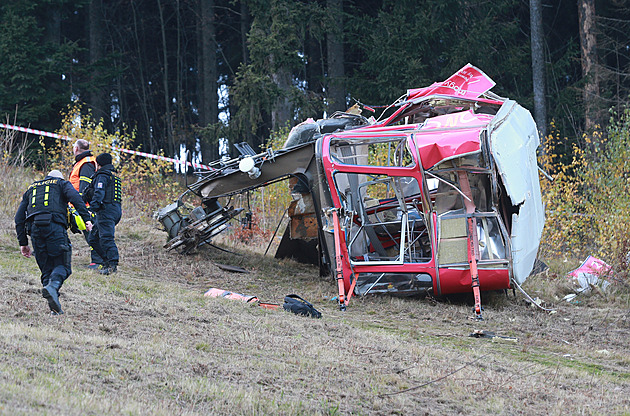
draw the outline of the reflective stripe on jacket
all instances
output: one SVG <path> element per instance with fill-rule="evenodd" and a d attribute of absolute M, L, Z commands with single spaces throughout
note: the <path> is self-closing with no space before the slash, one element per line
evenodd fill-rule
<path fill-rule="evenodd" d="M 83 165 L 87 163 L 91 163 L 95 165 L 95 156 L 86 156 L 79 161 L 75 164 L 70 175 L 69 180 L 72 184 L 75 189 L 80 192 L 80 182 L 83 181 L 88 185 L 92 182 L 92 178 L 83 176 L 80 176 L 80 172 Z"/>
<path fill-rule="evenodd" d="M 26 197 L 28 202 L 26 219 L 29 219 L 38 214 L 45 213 L 57 214 L 54 218 L 65 225 L 66 221 L 67 209 L 66 204 L 63 198 L 63 192 L 60 185 L 61 179 L 47 177 L 46 179 L 35 182 L 29 186 Z"/>

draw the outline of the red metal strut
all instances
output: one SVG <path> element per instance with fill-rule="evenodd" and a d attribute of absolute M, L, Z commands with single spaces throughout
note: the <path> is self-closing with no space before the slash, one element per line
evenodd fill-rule
<path fill-rule="evenodd" d="M 459 181 L 460 187 L 465 196 L 464 200 L 467 216 L 467 242 L 468 260 L 471 277 L 471 284 L 475 303 L 474 308 L 475 318 L 482 320 L 482 311 L 478 270 L 478 260 L 479 256 L 478 239 L 476 221 L 474 217 L 475 207 L 469 182 L 467 173 L 464 171 L 458 171 Z"/>

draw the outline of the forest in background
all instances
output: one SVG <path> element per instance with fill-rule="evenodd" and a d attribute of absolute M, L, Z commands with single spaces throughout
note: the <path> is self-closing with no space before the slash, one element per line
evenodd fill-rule
<path fill-rule="evenodd" d="M 469 62 L 486 72 L 498 84 L 492 91 L 516 100 L 532 111 L 543 133 L 553 129 L 563 140 L 555 149 L 568 154 L 573 145 L 589 146 L 584 134 L 608 123 L 628 102 L 630 85 L 630 1 L 503 0 L 489 1 L 442 0 L 124 0 L 13 0 L 0 5 L 0 113 L 5 121 L 55 132 L 61 127 L 62 113 L 72 101 L 81 102 L 110 131 L 135 130 L 133 145 L 151 153 L 177 154 L 181 142 L 192 148 L 199 140 L 205 163 L 217 158 L 218 138 L 227 138 L 230 144 L 246 141 L 258 149 L 274 130 L 344 109 L 358 101 L 381 110 L 409 89 L 443 80 Z"/>

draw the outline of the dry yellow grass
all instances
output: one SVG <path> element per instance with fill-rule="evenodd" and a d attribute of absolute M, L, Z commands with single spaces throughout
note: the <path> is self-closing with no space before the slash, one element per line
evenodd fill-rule
<path fill-rule="evenodd" d="M 318 269 L 245 251 L 239 257 L 210 248 L 188 257 L 162 251 L 165 235 L 147 213 L 133 212 L 133 206 L 125 206 L 124 217 L 116 232 L 122 259 L 118 274 L 102 278 L 84 268 L 89 255 L 84 239 L 74 234 L 73 275 L 65 282 L 60 300 L 67 314 L 52 318 L 41 295 L 38 271 L 34 260 L 20 257 L 11 221 L 17 198 L 10 197 L 0 213 L 0 414 L 113 414 L 181 415 L 196 414 L 266 415 L 497 414 L 630 414 L 630 363 L 630 315 L 626 298 L 619 296 L 607 302 L 594 299 L 587 305 L 558 304 L 555 315 L 526 307 L 520 296 L 506 298 L 501 294 L 484 294 L 486 321 L 470 321 L 471 309 L 467 303 L 382 297 L 354 298 L 346 312 L 340 312 L 329 299 L 337 292 L 332 281 L 318 277 Z M 202 297 L 210 286 L 258 296 L 262 301 L 280 302 L 287 293 L 296 293 L 313 302 L 324 318 L 315 320 L 279 311 L 270 311 L 236 301 Z M 468 337 L 476 328 L 519 338 L 517 344 Z M 542 277 L 528 281 L 528 290 L 554 301 L 548 282 Z M 214 263 L 236 264 L 249 270 L 249 275 L 224 272 Z"/>

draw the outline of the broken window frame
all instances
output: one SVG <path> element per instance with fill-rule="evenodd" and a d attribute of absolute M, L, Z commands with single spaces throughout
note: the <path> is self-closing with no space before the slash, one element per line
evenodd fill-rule
<path fill-rule="evenodd" d="M 337 171 L 333 176 L 336 190 L 344 213 L 342 220 L 351 265 L 382 265 L 425 264 L 431 262 L 432 254 L 427 257 L 418 255 L 416 245 L 421 237 L 426 234 L 430 238 L 431 227 L 428 226 L 428 220 L 419 199 L 422 192 L 418 178 L 411 176 L 388 175 L 381 172 L 373 174 L 359 174 L 351 172 Z M 398 252 L 394 259 L 357 260 L 358 257 L 368 256 L 370 252 L 366 250 L 359 250 L 360 256 L 350 255 L 355 244 L 361 244 L 362 238 L 366 238 L 365 243 L 372 245 L 377 253 L 381 251 L 384 258 L 384 249 L 377 248 L 378 243 L 380 247 L 380 240 L 374 231 L 376 229 L 384 231 L 389 237 L 389 241 L 393 242 L 398 248 Z M 361 190 L 369 186 L 386 182 L 388 189 L 394 192 L 395 196 L 384 199 L 379 199 L 379 204 L 368 207 L 365 206 L 365 199 L 361 199 L 364 194 L 370 195 Z M 371 179 L 357 184 L 357 190 L 351 194 L 355 198 L 348 198 L 338 183 L 345 182 L 338 179 L 343 175 L 365 176 Z M 401 181 L 408 178 L 416 182 L 419 192 L 408 196 L 403 195 Z M 417 235 L 415 227 L 416 218 L 410 219 L 410 208 L 415 210 L 425 229 Z M 390 220 L 383 218 L 379 218 L 379 213 L 394 210 L 397 218 Z M 400 223 L 400 228 L 394 231 L 387 228 Z M 372 217 L 378 221 L 370 221 L 368 217 Z"/>
<path fill-rule="evenodd" d="M 480 138 L 481 148 L 479 152 L 445 160 L 423 173 L 446 183 L 456 189 L 462 199 L 461 208 L 440 213 L 437 209 L 434 192 L 431 199 L 431 208 L 437 215 L 436 227 L 437 235 L 435 250 L 436 268 L 468 268 L 468 259 L 458 262 L 443 262 L 440 255 L 443 238 L 442 231 L 442 222 L 449 219 L 464 218 L 464 221 L 473 216 L 476 220 L 490 219 L 497 222 L 499 232 L 498 236 L 502 244 L 504 256 L 493 259 L 484 259 L 480 257 L 478 261 L 479 268 L 502 268 L 511 269 L 512 259 L 510 241 L 510 234 L 499 211 L 498 200 L 498 179 L 493 160 L 489 155 L 489 148 L 485 129 Z M 471 174 L 488 176 L 487 184 L 489 188 L 490 195 L 486 195 L 486 199 L 490 204 L 486 210 L 482 210 L 475 204 L 475 211 L 472 215 L 465 213 L 463 199 L 466 198 L 458 182 L 454 183 L 442 177 L 446 174 L 456 174 L 464 171 L 470 179 Z M 484 230 L 484 235 L 488 236 L 482 221 L 477 221 L 477 236 L 481 235 L 480 231 Z M 468 163 L 474 158 L 480 162 L 475 165 Z"/>
<path fill-rule="evenodd" d="M 426 268 L 434 259 L 432 237 L 433 230 L 428 199 L 428 190 L 422 171 L 419 167 L 418 154 L 413 141 L 409 135 L 403 135 L 399 133 L 385 138 L 381 136 L 366 136 L 337 138 L 332 136 L 326 145 L 328 152 L 328 162 L 334 167 L 331 177 L 335 195 L 342 213 L 340 218 L 345 237 L 346 248 L 350 254 L 356 237 L 363 231 L 364 223 L 354 221 L 361 216 L 357 210 L 349 205 L 342 186 L 339 183 L 339 175 L 364 175 L 369 177 L 382 176 L 380 182 L 388 182 L 389 188 L 395 192 L 400 215 L 393 223 L 400 223 L 400 231 L 401 239 L 397 243 L 399 250 L 395 260 L 375 260 L 359 261 L 349 258 L 350 266 L 380 266 L 412 264 L 422 265 Z M 342 151 L 338 148 L 344 146 L 359 148 L 358 147 L 375 143 L 392 143 L 397 142 L 394 160 L 398 162 L 398 166 L 388 166 L 367 164 L 367 156 L 362 163 L 348 163 L 348 159 L 360 157 L 356 155 L 338 156 Z M 409 243 L 413 244 L 424 232 L 419 236 L 410 238 L 407 234 L 414 231 L 409 229 L 409 209 L 412 205 L 422 219 L 429 239 L 430 255 L 419 261 L 412 261 L 411 247 L 407 247 Z M 411 196 L 403 195 L 399 181 L 402 178 L 410 178 L 417 182 L 418 192 Z M 356 193 L 360 193 L 361 188 L 376 182 L 372 180 L 356 185 Z M 370 226 L 385 226 L 389 223 L 381 222 Z M 391 165 L 392 158 L 388 157 L 388 165 Z M 353 230 L 353 224 L 359 228 Z M 401 165 L 400 161 L 409 162 Z"/>
<path fill-rule="evenodd" d="M 508 234 L 498 213 L 494 212 L 477 212 L 473 214 L 468 214 L 464 212 L 455 212 L 451 211 L 437 216 L 436 266 L 439 268 L 469 268 L 468 261 L 464 249 L 461 253 L 463 258 L 460 262 L 455 261 L 451 262 L 444 261 L 441 256 L 443 240 L 448 239 L 443 237 L 443 222 L 445 221 L 462 218 L 462 225 L 465 230 L 465 224 L 468 218 L 472 217 L 477 220 L 477 235 L 479 236 L 483 230 L 484 239 L 492 242 L 498 237 L 500 240 L 502 249 L 504 253 L 504 258 L 497 253 L 492 253 L 496 258 L 485 258 L 480 254 L 478 261 L 479 268 L 507 268 L 511 261 L 509 245 L 509 241 L 506 237 Z M 486 227 L 483 222 L 484 219 L 494 221 L 498 224 L 499 233 L 493 236 L 486 231 Z M 463 234 L 461 240 L 466 240 L 468 234 Z M 483 240 L 480 237 L 479 241 Z"/>
<path fill-rule="evenodd" d="M 383 137 L 374 136 L 364 137 L 339 138 L 335 137 L 331 138 L 328 144 L 329 150 L 329 155 L 331 162 L 347 166 L 368 166 L 380 168 L 416 168 L 418 161 L 410 144 L 408 135 L 395 134 L 395 135 Z M 370 146 L 377 146 L 380 144 L 387 144 L 389 150 L 387 154 L 387 164 L 370 163 Z M 366 154 L 340 155 L 343 151 L 340 152 L 336 149 L 348 146 L 359 147 L 366 146 Z M 360 163 L 358 158 L 364 158 L 365 163 Z M 408 160 L 412 163 L 407 164 L 403 164 L 404 160 Z M 396 147 L 392 150 L 391 145 L 397 142 Z M 355 164 L 349 159 L 355 159 Z"/>

